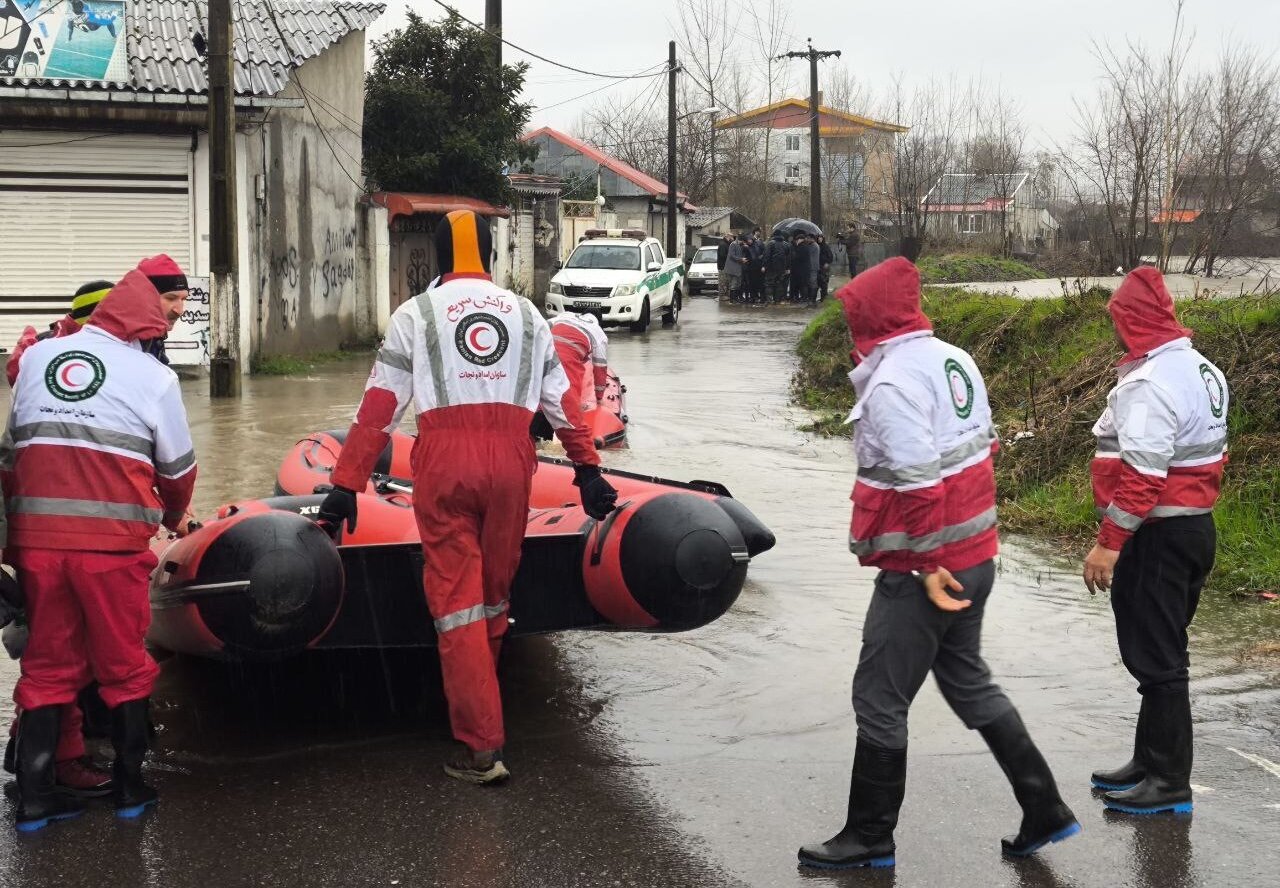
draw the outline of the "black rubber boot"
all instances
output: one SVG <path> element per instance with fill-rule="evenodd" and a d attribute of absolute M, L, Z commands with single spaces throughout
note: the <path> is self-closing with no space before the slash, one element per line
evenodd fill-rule
<path fill-rule="evenodd" d="M 1104 805 L 1109 809 L 1130 814 L 1153 814 L 1165 812 L 1188 815 L 1193 809 L 1190 781 L 1193 757 L 1193 731 L 1188 689 L 1184 687 L 1171 691 L 1149 691 L 1145 696 L 1147 716 L 1142 737 L 1142 759 L 1146 766 L 1146 776 L 1130 790 L 1107 792 L 1104 796 Z"/>
<path fill-rule="evenodd" d="M 16 813 L 16 826 L 19 831 L 30 832 L 40 830 L 53 821 L 75 817 L 84 811 L 83 803 L 73 795 L 58 788 L 56 784 L 54 767 L 61 720 L 61 706 L 54 705 L 24 710 L 21 716 L 15 754 L 17 774 L 16 782 L 18 798 Z"/>
<path fill-rule="evenodd" d="M 1028 856 L 1048 844 L 1061 841 L 1080 832 L 1081 828 L 1073 813 L 1061 798 L 1050 768 L 1030 737 L 1017 711 L 1011 711 L 979 730 L 1009 781 L 1023 813 L 1019 834 L 1001 839 L 1002 852 L 1006 855 L 1016 857 Z"/>
<path fill-rule="evenodd" d="M 1095 771 L 1091 776 L 1091 783 L 1094 789 L 1113 791 L 1121 791 L 1133 788 L 1146 776 L 1146 769 L 1141 757 L 1143 746 L 1142 740 L 1148 705 L 1144 694 L 1138 716 L 1134 739 L 1134 752 L 1129 762 L 1117 769 L 1109 771 Z"/>
<path fill-rule="evenodd" d="M 112 741 L 116 756 L 113 768 L 114 791 L 113 795 L 117 816 L 128 819 L 139 817 L 147 807 L 158 802 L 158 792 L 143 781 L 142 767 L 149 741 L 149 697 L 120 704 L 112 710 Z"/>
<path fill-rule="evenodd" d="M 847 823 L 842 831 L 824 843 L 803 846 L 798 853 L 800 863 L 807 866 L 829 869 L 846 869 L 862 867 L 886 868 L 896 865 L 893 835 L 905 791 L 906 767 L 906 749 L 886 749 L 858 739 L 851 780 Z"/>

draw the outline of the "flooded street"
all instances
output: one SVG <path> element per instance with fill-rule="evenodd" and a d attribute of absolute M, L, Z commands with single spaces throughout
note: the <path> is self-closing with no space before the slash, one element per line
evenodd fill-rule
<path fill-rule="evenodd" d="M 630 450 L 605 454 L 607 465 L 670 477 L 721 481 L 777 534 L 778 546 L 752 562 L 746 587 L 733 610 L 707 628 L 675 636 L 571 633 L 509 642 L 502 665 L 512 783 L 481 791 L 449 781 L 438 767 L 451 744 L 431 653 L 331 653 L 239 669 L 186 658 L 167 659 L 155 698 L 160 737 L 151 771 L 163 803 L 138 822 L 119 822 L 104 808 L 29 837 L 0 828 L 0 886 L 693 886 L 884 885 L 911 886 L 1134 886 L 1160 888 L 1275 885 L 1280 866 L 1280 663 L 1237 658 L 1243 640 L 1234 603 L 1204 607 L 1193 657 L 1197 800 L 1193 818 L 1111 819 L 1088 790 L 1089 771 L 1128 758 L 1138 697 L 1118 658 L 1108 601 L 1087 595 L 1072 563 L 1048 562 L 1032 548 L 1007 540 L 986 622 L 985 654 L 1056 772 L 1064 796 L 1084 825 L 1084 834 L 1019 864 L 1001 861 L 998 838 L 1017 831 L 1019 809 L 979 735 L 965 730 L 929 682 L 912 710 L 907 796 L 897 834 L 897 870 L 820 875 L 796 869 L 796 847 L 833 834 L 843 823 L 854 743 L 850 682 L 874 571 L 860 568 L 846 548 L 853 466 L 847 441 L 816 438 L 798 429 L 809 417 L 788 402 L 794 345 L 808 314 L 785 307 L 743 310 L 695 298 L 673 330 L 612 334 L 610 360 L 628 388 Z M 282 453 L 307 431 L 348 425 L 363 387 L 369 359 L 361 357 L 299 377 L 247 379 L 243 400 L 211 403 L 203 380 L 184 386 L 200 464 L 197 510 L 202 515 L 226 500 L 269 494 Z M 8 700 L 17 664 L 2 662 L 0 684 Z"/>

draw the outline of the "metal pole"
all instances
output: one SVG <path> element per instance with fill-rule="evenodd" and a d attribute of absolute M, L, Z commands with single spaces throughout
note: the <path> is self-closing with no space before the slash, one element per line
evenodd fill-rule
<path fill-rule="evenodd" d="M 677 122 L 676 105 L 676 92 L 678 67 L 676 56 L 676 41 L 669 41 L 669 86 L 668 119 L 667 194 L 666 251 L 668 258 L 678 256 L 676 213 L 677 215 L 676 150 Z"/>
<path fill-rule="evenodd" d="M 494 49 L 496 65 L 502 65 L 502 44 L 501 40 L 502 22 L 502 0 L 486 0 L 485 15 L 485 29 L 493 36 L 495 43 Z"/>
<path fill-rule="evenodd" d="M 239 397 L 240 391 L 238 268 L 234 83 L 234 46 L 231 0 L 209 0 L 208 79 L 208 112 L 210 203 L 209 209 L 211 317 L 210 397 Z"/>
<path fill-rule="evenodd" d="M 809 101 L 810 121 L 810 187 L 811 191 L 810 202 L 810 211 L 811 221 L 820 228 L 822 227 L 822 195 L 821 191 L 822 181 L 821 173 L 820 110 L 818 91 L 818 56 L 810 45 L 808 53 L 810 68 L 810 97 Z"/>

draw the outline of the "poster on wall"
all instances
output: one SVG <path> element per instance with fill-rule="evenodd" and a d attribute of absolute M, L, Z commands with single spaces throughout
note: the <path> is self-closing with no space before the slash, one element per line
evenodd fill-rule
<path fill-rule="evenodd" d="M 194 277 L 188 276 L 189 294 L 183 314 L 166 339 L 165 350 L 171 364 L 177 366 L 209 366 L 210 286 L 208 277 Z"/>
<path fill-rule="evenodd" d="M 0 0 L 0 76 L 36 80 L 76 80 L 122 82 L 129 79 L 126 49 L 124 0 Z"/>

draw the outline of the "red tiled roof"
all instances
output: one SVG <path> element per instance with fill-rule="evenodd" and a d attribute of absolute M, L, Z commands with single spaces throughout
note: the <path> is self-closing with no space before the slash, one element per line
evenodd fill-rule
<path fill-rule="evenodd" d="M 530 142 L 544 135 L 588 157 L 654 196 L 663 196 L 668 192 L 666 183 L 644 173 L 624 162 L 581 140 L 549 127 L 543 127 L 522 137 L 523 141 Z M 677 199 L 682 203 L 687 203 L 687 195 L 677 191 Z M 686 210 L 694 209 L 686 206 Z"/>
<path fill-rule="evenodd" d="M 410 216 L 420 214 L 446 214 L 455 210 L 471 210 L 482 215 L 506 218 L 510 217 L 510 209 L 494 205 L 478 199 L 455 195 L 383 192 L 378 192 L 369 196 L 374 205 L 386 207 L 389 211 L 388 224 L 400 216 Z"/>

